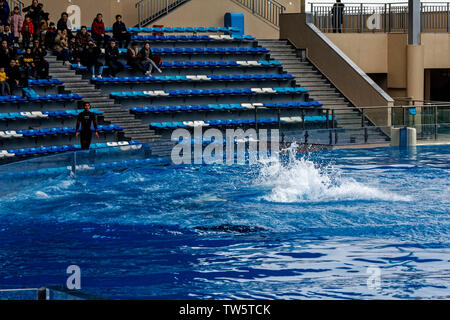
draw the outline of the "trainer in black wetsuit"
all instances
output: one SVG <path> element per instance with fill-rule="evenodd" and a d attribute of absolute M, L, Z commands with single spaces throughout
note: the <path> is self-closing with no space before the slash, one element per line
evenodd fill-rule
<path fill-rule="evenodd" d="M 76 137 L 80 136 L 80 142 L 82 150 L 89 150 L 92 138 L 92 134 L 91 125 L 93 124 L 97 138 L 99 138 L 98 131 L 96 115 L 90 112 L 90 104 L 86 102 L 84 105 L 84 111 L 79 114 L 77 118 L 76 131 Z M 81 125 L 81 131 L 79 129 Z"/>

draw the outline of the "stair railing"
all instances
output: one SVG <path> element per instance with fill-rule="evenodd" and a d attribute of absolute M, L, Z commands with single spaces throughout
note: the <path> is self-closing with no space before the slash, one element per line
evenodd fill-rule
<path fill-rule="evenodd" d="M 22 14 L 22 10 L 24 7 L 24 3 L 18 0 L 9 0 L 7 1 L 11 11 L 13 11 L 13 8 L 17 6 L 18 7 L 19 7 L 20 14 L 21 12 Z"/>
<path fill-rule="evenodd" d="M 186 2 L 190 0 L 141 0 L 135 4 L 138 11 L 138 26 L 142 27 L 148 24 L 158 18 L 164 15 L 168 14 L 169 11 Z"/>
<path fill-rule="evenodd" d="M 251 10 L 253 14 L 258 16 L 278 27 L 279 27 L 279 15 L 283 13 L 287 9 L 283 5 L 274 0 L 232 0 Z"/>

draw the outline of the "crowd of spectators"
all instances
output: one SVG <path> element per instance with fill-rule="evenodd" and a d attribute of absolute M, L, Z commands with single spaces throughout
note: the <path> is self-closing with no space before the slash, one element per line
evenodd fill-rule
<path fill-rule="evenodd" d="M 115 76 L 126 68 L 119 58 L 120 54 L 119 48 L 127 48 L 126 59 L 128 65 L 132 68 L 146 76 L 151 76 L 154 70 L 160 72 L 161 59 L 153 55 L 148 42 L 140 49 L 137 42 L 133 42 L 129 48 L 131 37 L 121 15 L 117 15 L 112 26 L 112 36 L 107 35 L 102 13 L 98 13 L 92 23 L 90 33 L 86 26 L 82 26 L 79 30 L 75 32 L 67 13 L 63 12 L 56 24 L 50 20 L 50 14 L 45 11 L 44 5 L 37 0 L 32 0 L 32 3 L 21 11 L 18 7 L 14 7 L 11 12 L 7 0 L 0 0 L 0 81 L 1 95 L 12 95 L 19 87 L 26 86 L 31 78 L 42 79 L 49 78 L 49 65 L 45 57 L 48 52 L 55 54 L 64 65 L 68 63 L 87 67 L 93 77 L 101 77 L 106 64 L 109 76 Z"/>

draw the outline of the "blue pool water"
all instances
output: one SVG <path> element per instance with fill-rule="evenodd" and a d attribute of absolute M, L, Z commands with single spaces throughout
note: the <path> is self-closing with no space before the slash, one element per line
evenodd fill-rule
<path fill-rule="evenodd" d="M 9 181 L 6 188 L 4 183 L 0 198 L 0 288 L 22 288 L 66 284 L 66 267 L 75 263 L 82 269 L 82 290 L 109 298 L 119 299 L 341 299 L 450 298 L 450 146 L 429 146 L 406 151 L 391 148 L 323 151 L 280 161 L 249 166 L 178 166 L 137 168 L 118 172 L 98 172 L 74 177 L 69 175 L 31 181 Z"/>

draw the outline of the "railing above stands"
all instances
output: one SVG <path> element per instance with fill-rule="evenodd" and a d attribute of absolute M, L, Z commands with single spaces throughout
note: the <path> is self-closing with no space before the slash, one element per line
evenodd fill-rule
<path fill-rule="evenodd" d="M 276 1 L 272 0 L 232 0 L 235 2 L 251 10 L 253 14 L 258 16 L 278 27 L 279 27 L 279 15 L 285 12 L 286 8 L 281 4 Z"/>
<path fill-rule="evenodd" d="M 345 3 L 339 8 L 335 6 L 335 3 L 312 3 L 310 9 L 313 19 L 314 24 L 323 32 L 345 32 L 349 33 L 360 32 L 407 32 L 408 28 L 408 2 L 403 3 Z M 450 2 L 442 2 L 430 3 L 421 3 L 421 26 L 422 32 L 450 32 Z"/>
<path fill-rule="evenodd" d="M 160 17 L 164 15 L 169 13 L 169 11 L 190 0 L 141 0 L 134 5 L 138 11 L 138 26 L 142 27 L 150 23 Z"/>

